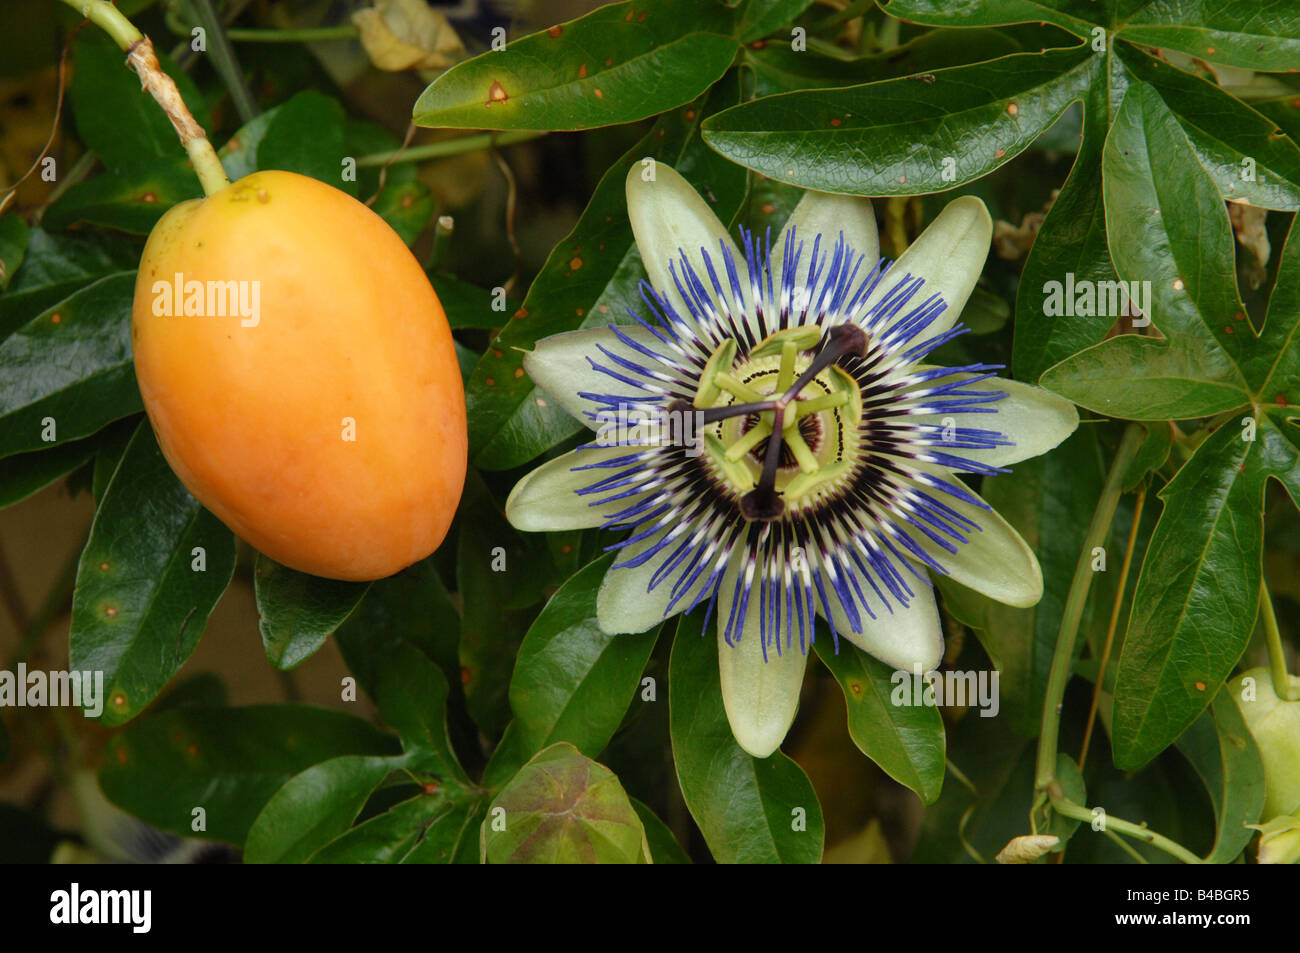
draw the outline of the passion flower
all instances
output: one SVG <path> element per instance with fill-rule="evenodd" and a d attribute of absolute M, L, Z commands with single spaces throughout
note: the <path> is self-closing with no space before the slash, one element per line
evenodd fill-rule
<path fill-rule="evenodd" d="M 630 324 L 571 332 L 542 339 L 523 363 L 538 388 L 597 431 L 597 440 L 546 463 L 519 481 L 506 506 L 511 524 L 530 532 L 599 527 L 628 531 L 598 594 L 598 623 L 607 634 L 643 632 L 666 617 L 704 604 L 717 620 L 721 689 L 734 736 L 746 751 L 765 758 L 778 748 L 792 721 L 818 616 L 838 651 L 841 637 L 900 670 L 933 670 L 942 658 L 943 641 L 930 574 L 943 574 L 1009 605 L 1032 606 L 1042 595 L 1041 571 L 1030 547 L 957 474 L 993 475 L 1059 444 L 1078 424 L 1073 405 L 1038 388 L 996 378 L 994 364 L 936 367 L 922 363 L 928 352 L 966 331 L 956 320 L 979 275 L 991 244 L 991 219 L 980 200 L 955 199 L 893 265 L 879 259 L 875 217 L 867 200 L 807 192 L 775 242 L 741 230 L 742 252 L 699 194 L 675 171 L 659 163 L 648 182 L 637 165 L 627 179 L 629 217 L 648 278 Z"/>

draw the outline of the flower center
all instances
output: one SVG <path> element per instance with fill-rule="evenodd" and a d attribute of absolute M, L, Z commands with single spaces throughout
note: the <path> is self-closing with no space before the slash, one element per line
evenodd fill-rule
<path fill-rule="evenodd" d="M 799 418 L 797 423 L 799 435 L 808 446 L 815 457 L 823 444 L 826 413 L 811 413 Z M 798 467 L 798 462 L 788 442 L 783 444 L 779 451 L 781 455 L 778 467 L 778 481 L 781 475 Z M 764 460 L 768 444 L 771 438 L 770 431 L 750 453 L 750 458 L 761 466 Z M 744 417 L 741 426 L 743 435 L 747 433 L 759 424 L 763 417 L 758 413 L 751 413 Z"/>
<path fill-rule="evenodd" d="M 769 521 L 817 502 L 851 474 L 861 442 L 858 428 L 862 412 L 862 397 L 857 379 L 838 363 L 842 357 L 865 355 L 868 337 L 857 325 L 841 324 L 824 332 L 815 324 L 779 331 L 762 341 L 737 363 L 735 340 L 728 339 L 709 357 L 693 405 L 702 414 L 706 455 L 717 477 L 738 497 L 742 515 L 751 520 Z"/>

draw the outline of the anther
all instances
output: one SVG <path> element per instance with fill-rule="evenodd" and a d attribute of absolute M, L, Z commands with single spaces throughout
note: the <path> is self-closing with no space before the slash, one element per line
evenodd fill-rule
<path fill-rule="evenodd" d="M 779 518 L 784 512 L 785 504 L 780 494 L 771 488 L 760 485 L 740 498 L 740 510 L 743 517 L 752 521 L 771 521 Z"/>

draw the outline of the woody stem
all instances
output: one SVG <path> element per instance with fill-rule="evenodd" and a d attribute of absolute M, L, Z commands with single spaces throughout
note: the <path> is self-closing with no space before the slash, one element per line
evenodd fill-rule
<path fill-rule="evenodd" d="M 80 13 L 97 26 L 104 30 L 127 55 L 127 65 L 137 73 L 145 90 L 149 92 L 170 120 L 190 158 L 205 193 L 210 195 L 230 184 L 219 158 L 204 131 L 187 108 L 173 80 L 162 69 L 150 39 L 142 34 L 114 5 L 104 0 L 59 0 Z"/>

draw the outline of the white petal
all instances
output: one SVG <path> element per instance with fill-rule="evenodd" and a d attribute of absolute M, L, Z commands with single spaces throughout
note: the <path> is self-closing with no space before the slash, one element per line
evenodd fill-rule
<path fill-rule="evenodd" d="M 992 220 L 982 201 L 974 196 L 963 196 L 952 201 L 891 266 L 885 277 L 867 298 L 864 308 L 870 308 L 901 282 L 905 275 L 925 278 L 925 283 L 901 313 L 906 313 L 936 293 L 941 294 L 948 307 L 922 332 L 927 338 L 950 329 L 956 322 L 981 273 L 991 246 Z"/>
<path fill-rule="evenodd" d="M 681 572 L 690 561 L 690 556 L 651 589 L 651 580 L 655 573 L 682 541 L 680 536 L 640 566 L 619 568 L 613 567 L 606 573 L 597 597 L 597 621 L 601 630 L 608 634 L 631 634 L 644 632 L 664 619 L 673 596 L 673 588 Z M 644 540 L 618 550 L 615 564 L 630 561 L 653 546 L 675 527 L 670 525 Z M 682 611 L 690 605 L 695 595 L 706 583 L 712 572 L 710 568 L 700 573 L 686 592 L 672 606 L 672 615 Z M 683 532 L 693 532 L 695 527 L 687 527 Z"/>
<path fill-rule="evenodd" d="M 767 758 L 779 748 L 795 717 L 807 659 L 798 644 L 782 645 L 779 655 L 775 644 L 768 645 L 765 661 L 760 629 L 759 592 L 757 577 L 750 595 L 741 639 L 728 646 L 724 636 L 732 608 L 736 574 L 742 561 L 736 559 L 723 580 L 717 607 L 717 629 L 720 681 L 725 710 L 735 739 L 744 750 L 757 758 Z"/>
<path fill-rule="evenodd" d="M 662 392 L 658 389 L 638 389 L 593 367 L 590 360 L 625 377 L 640 379 L 638 375 L 618 365 L 598 348 L 603 347 L 620 357 L 635 362 L 649 370 L 671 375 L 673 371 L 662 362 L 630 347 L 606 326 L 557 334 L 539 340 L 534 350 L 524 355 L 523 365 L 532 380 L 545 394 L 547 399 L 555 400 L 569 413 L 592 429 L 598 429 L 601 423 L 587 414 L 595 412 L 596 404 L 578 394 L 587 393 L 625 395 L 631 400 L 658 398 Z M 670 360 L 677 359 L 665 344 L 640 325 L 620 326 L 619 332 Z M 650 388 L 665 387 L 664 383 L 647 382 Z"/>
<path fill-rule="evenodd" d="M 994 510 L 982 508 L 959 499 L 940 488 L 924 487 L 931 496 L 977 524 L 981 529 L 969 531 L 969 543 L 956 543 L 957 554 L 950 553 L 919 532 L 908 528 L 912 538 L 944 568 L 953 579 L 1007 605 L 1026 607 L 1037 604 L 1043 593 L 1041 569 L 1034 553 L 1016 530 Z M 950 483 L 962 483 L 958 478 L 945 469 L 916 463 L 920 469 Z M 974 498 L 981 499 L 974 491 L 962 484 L 963 488 Z"/>
<path fill-rule="evenodd" d="M 727 274 L 720 247 L 720 241 L 733 253 L 743 283 L 745 261 L 723 225 L 706 202 L 685 178 L 665 163 L 657 162 L 654 166 L 654 179 L 646 182 L 642 177 L 642 165 L 634 164 L 626 180 L 628 212 L 638 249 L 651 283 L 655 289 L 666 296 L 683 319 L 690 323 L 690 313 L 669 272 L 669 264 L 677 262 L 684 251 L 704 286 L 712 291 L 701 250 L 707 251 L 720 282 L 728 289 Z"/>
<path fill-rule="evenodd" d="M 1007 391 L 1007 396 L 983 406 L 995 409 L 996 413 L 957 413 L 912 415 L 899 422 L 998 431 L 1015 444 L 987 449 L 937 449 L 992 466 L 1006 466 L 1043 454 L 1057 446 L 1076 430 L 1079 417 L 1073 403 L 1040 387 L 1002 378 L 984 380 L 979 385 L 982 389 Z M 963 380 L 976 375 L 953 375 Z"/>
<path fill-rule="evenodd" d="M 517 529 L 532 532 L 561 531 L 601 526 L 606 516 L 630 507 L 644 496 L 629 497 L 609 503 L 591 505 L 601 494 L 580 495 L 575 491 L 621 471 L 613 466 L 580 471 L 573 468 L 605 461 L 637 452 L 636 448 L 619 446 L 574 450 L 546 462 L 522 478 L 512 490 L 506 504 L 506 519 Z"/>
<path fill-rule="evenodd" d="M 927 672 L 936 669 L 943 657 L 944 643 L 941 625 L 932 588 L 913 576 L 908 583 L 914 594 L 905 608 L 896 599 L 890 598 L 891 613 L 873 600 L 871 607 L 877 618 L 872 619 L 857 606 L 862 632 L 856 634 L 829 584 L 827 590 L 838 636 L 849 641 L 879 660 L 900 670 Z M 860 585 L 869 598 L 874 595 L 865 581 L 859 580 Z M 830 642 L 829 631 L 818 635 Z M 905 578 L 911 575 L 905 567 L 901 567 Z M 819 614 L 823 611 L 818 598 L 816 602 Z M 823 645 L 824 649 L 831 650 L 831 646 Z"/>
<path fill-rule="evenodd" d="M 794 228 L 796 249 L 802 244 L 795 284 L 796 289 L 805 288 L 811 265 L 813 244 L 817 236 L 821 235 L 819 255 L 832 254 L 841 233 L 848 247 L 865 258 L 859 275 L 866 275 L 879 259 L 878 231 L 875 217 L 869 199 L 807 191 L 792 213 L 772 251 L 771 261 L 775 276 L 779 277 L 784 257 L 784 251 L 790 231 Z"/>

